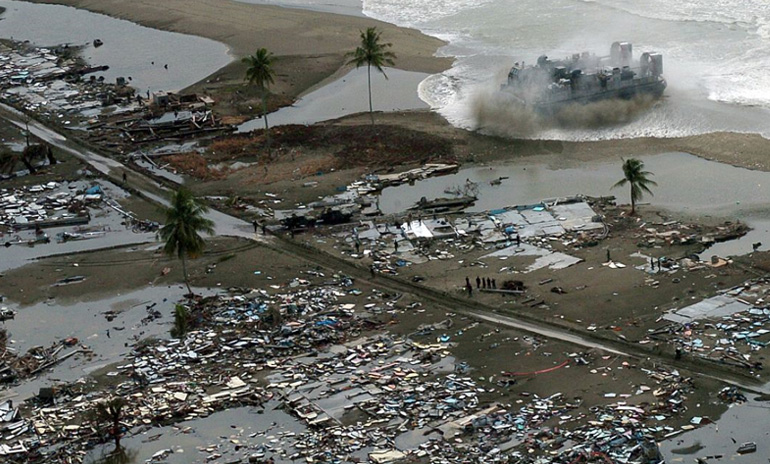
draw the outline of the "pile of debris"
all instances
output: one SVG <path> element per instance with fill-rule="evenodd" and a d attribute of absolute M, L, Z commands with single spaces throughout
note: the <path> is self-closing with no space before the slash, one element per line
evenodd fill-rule
<path fill-rule="evenodd" d="M 750 230 L 746 224 L 739 222 L 726 222 L 722 225 L 712 228 L 706 228 L 697 225 L 687 224 L 672 220 L 660 223 L 642 223 L 638 226 L 639 232 L 635 235 L 638 241 L 637 245 L 641 248 L 651 248 L 661 246 L 700 244 L 704 246 L 709 246 L 715 243 L 736 239 L 744 235 Z"/>
<path fill-rule="evenodd" d="M 338 188 L 342 192 L 305 205 L 297 205 L 295 209 L 285 210 L 276 209 L 265 202 L 261 203 L 266 207 L 264 212 L 280 222 L 288 229 L 301 229 L 321 223 L 325 225 L 333 225 L 350 222 L 351 218 L 363 216 L 377 216 L 381 215 L 375 194 L 384 188 L 431 177 L 443 175 L 455 172 L 460 166 L 456 164 L 445 164 L 436 163 L 423 165 L 419 168 L 397 173 L 387 174 L 368 174 L 361 180 L 353 182 L 349 185 Z M 315 182 L 309 182 L 304 185 L 308 187 L 314 186 Z"/>
<path fill-rule="evenodd" d="M 715 296 L 682 308 L 676 308 L 665 313 L 659 320 L 664 323 L 660 328 L 650 329 L 648 337 L 653 340 L 662 341 L 675 346 L 679 353 L 753 370 L 762 368 L 761 356 L 760 351 L 770 343 L 770 305 L 767 301 L 770 294 L 770 279 L 760 278 L 746 282 L 742 285 L 726 290 Z"/>
<path fill-rule="evenodd" d="M 694 428 L 691 423 L 679 429 L 659 424 L 664 420 L 683 415 L 686 395 L 692 388 L 692 382 L 675 371 L 647 371 L 651 380 L 659 384 L 655 389 L 641 385 L 634 393 L 618 395 L 607 393 L 606 397 L 645 398 L 634 404 L 627 400 L 591 409 L 591 414 L 575 412 L 582 406 L 579 399 L 568 401 L 559 393 L 546 398 L 536 397 L 517 408 L 499 404 L 485 405 L 480 402 L 479 394 L 495 391 L 483 388 L 472 379 L 452 373 L 441 376 L 441 361 L 446 355 L 446 344 L 422 345 L 381 337 L 355 341 L 334 350 L 334 355 L 318 359 L 287 359 L 270 378 L 270 389 L 277 389 L 295 416 L 314 429 L 312 442 L 324 444 L 325 448 L 302 445 L 292 459 L 304 458 L 310 462 L 326 459 L 352 460 L 363 449 L 373 462 L 388 462 L 408 458 L 419 459 L 430 458 L 431 462 L 470 463 L 474 462 L 567 463 L 599 453 L 615 462 L 657 463 L 662 461 L 654 441 Z M 356 425 L 347 425 L 349 414 L 356 418 Z M 544 427 L 545 422 L 558 421 L 558 427 Z M 645 400 L 650 395 L 658 401 Z M 696 423 L 707 423 L 701 417 Z"/>
<path fill-rule="evenodd" d="M 0 332 L 0 384 L 16 383 L 32 377 L 46 369 L 50 368 L 79 353 L 90 353 L 90 349 L 85 345 L 78 346 L 78 340 L 71 337 L 60 342 L 56 342 L 46 348 L 41 346 L 31 347 L 24 355 L 18 355 L 16 351 L 7 345 L 7 331 L 3 328 Z"/>
<path fill-rule="evenodd" d="M 116 115 L 101 115 L 96 119 L 92 119 L 87 127 L 89 138 L 94 141 L 113 145 L 127 143 L 133 145 L 164 141 L 177 141 L 181 138 L 191 138 L 203 135 L 214 135 L 232 131 L 233 127 L 222 123 L 208 107 L 195 94 L 177 98 L 177 104 L 172 106 L 165 104 L 161 106 L 141 106 L 134 108 L 131 112 L 125 111 Z M 158 96 L 153 94 L 154 99 Z"/>
<path fill-rule="evenodd" d="M 447 217 L 441 216 L 424 217 L 410 213 L 391 222 L 360 221 L 356 224 L 335 228 L 331 233 L 338 238 L 337 248 L 343 253 L 355 258 L 371 257 L 374 271 L 395 275 L 401 267 L 437 260 L 453 259 L 455 255 L 483 249 L 494 250 L 480 258 L 495 258 L 504 259 L 511 256 L 534 256 L 536 261 L 527 268 L 519 270 L 504 268 L 501 272 L 530 272 L 543 267 L 555 269 L 571 266 L 581 260 L 553 249 L 552 240 L 557 240 L 565 247 L 591 246 L 606 235 L 606 227 L 584 197 L 571 197 L 544 201 L 536 205 L 512 207 L 488 212 Z M 479 259 L 479 265 L 488 265 Z"/>
<path fill-rule="evenodd" d="M 106 104 L 124 102 L 133 92 L 132 88 L 104 83 L 103 78 L 80 79 L 86 74 L 107 70 L 106 66 L 86 66 L 77 59 L 78 48 L 65 46 L 54 49 L 31 47 L 25 44 L 15 43 L 11 45 L 0 45 L 0 88 L 4 101 L 25 110 L 56 119 L 58 123 L 69 125 L 73 122 L 69 119 L 59 120 L 65 116 L 77 118 L 82 114 L 100 108 Z"/>
<path fill-rule="evenodd" d="M 266 458 L 267 451 L 280 458 L 313 462 L 392 462 L 401 458 L 451 463 L 566 463 L 600 454 L 618 462 L 657 463 L 655 440 L 672 436 L 707 422 L 706 418 L 694 418 L 692 423 L 677 429 L 663 421 L 683 419 L 692 382 L 675 371 L 646 370 L 651 386 L 636 385 L 627 393 L 604 393 L 605 398 L 619 398 L 614 403 L 587 408 L 579 397 L 570 399 L 557 392 L 545 398 L 523 393 L 517 404 L 485 403 L 484 398 L 511 384 L 511 379 L 481 384 L 465 373 L 467 367 L 455 366 L 448 335 L 427 344 L 375 331 L 392 312 L 416 310 L 420 304 L 400 305 L 401 295 L 372 291 L 362 308 L 342 298 L 363 295 L 347 275 L 326 276 L 317 270 L 307 270 L 305 278 L 298 277 L 271 294 L 264 290 L 232 290 L 231 295 L 207 298 L 194 303 L 189 311 L 192 330 L 180 339 L 139 341 L 127 359 L 105 375 L 117 379 L 111 393 L 68 390 L 53 397 L 54 405 L 31 405 L 29 413 L 16 414 L 0 440 L 0 454 L 11 462 L 27 462 L 34 457 L 50 461 L 82 462 L 88 449 L 108 438 L 83 412 L 114 396 L 127 400 L 121 422 L 125 430 L 137 431 L 199 418 L 240 406 L 262 407 L 279 402 L 307 428 L 280 436 L 280 441 L 261 446 L 241 436 L 228 459 L 237 462 Z M 591 355 L 578 352 L 549 370 L 568 366 L 601 376 L 600 368 L 589 367 Z M 202 447 L 215 458 L 223 456 L 216 448 Z M 636 368 L 623 362 L 623 369 Z M 447 328 L 445 322 L 432 328 Z"/>
<path fill-rule="evenodd" d="M 319 347 L 341 342 L 351 333 L 376 326 L 367 319 L 353 315 L 349 306 L 336 304 L 337 297 L 345 295 L 352 282 L 347 276 L 335 276 L 325 285 L 311 288 L 308 281 L 298 279 L 289 284 L 290 292 L 270 296 L 263 290 L 203 300 L 191 311 L 193 323 L 207 327 L 190 333 L 182 340 L 164 340 L 138 344 L 127 360 L 107 376 L 123 376 L 129 379 L 117 385 L 113 394 L 128 399 L 122 423 L 127 428 L 150 425 L 162 425 L 205 416 L 217 411 L 243 405 L 260 406 L 272 396 L 258 387 L 257 371 L 277 359 L 315 352 Z M 79 450 L 86 450 L 98 439 L 92 426 L 81 423 L 84 410 L 94 409 L 96 403 L 104 400 L 104 392 L 56 397 L 57 407 L 36 407 L 31 417 L 22 420 L 27 425 L 22 433 L 0 439 L 0 454 L 25 462 L 31 455 L 41 455 L 51 462 L 63 454 L 78 455 L 72 447 L 60 448 L 58 444 L 75 442 Z M 17 357 L 7 350 L 3 351 L 15 368 L 14 375 L 31 375 L 65 358 L 59 355 L 63 345 L 59 343 L 48 350 L 33 349 L 23 357 Z M 81 351 L 76 349 L 67 353 L 67 357 Z M 74 462 L 82 462 L 82 456 L 72 458 Z"/>
<path fill-rule="evenodd" d="M 59 183 L 53 181 L 46 184 L 10 189 L 0 189 L 0 230 L 13 231 L 29 229 L 38 229 L 71 225 L 87 224 L 90 220 L 88 207 L 100 204 L 103 198 L 103 192 L 99 185 L 89 186 L 83 182 Z"/>

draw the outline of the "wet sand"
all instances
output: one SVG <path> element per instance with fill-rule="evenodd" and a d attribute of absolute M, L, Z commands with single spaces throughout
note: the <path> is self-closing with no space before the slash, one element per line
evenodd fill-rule
<path fill-rule="evenodd" d="M 404 70 L 431 73 L 443 71 L 451 65 L 452 59 L 434 57 L 436 50 L 443 45 L 442 41 L 425 35 L 416 30 L 403 28 L 369 18 L 271 6 L 249 4 L 226 0 L 169 0 L 162 2 L 143 0 L 128 2 L 117 0 L 55 0 L 51 1 L 31 0 L 36 3 L 51 3 L 71 6 L 131 21 L 149 27 L 209 38 L 227 44 L 235 61 L 254 52 L 258 48 L 265 47 L 280 59 L 276 64 L 276 83 L 270 89 L 275 93 L 296 94 L 336 73 L 345 63 L 345 54 L 354 50 L 360 42 L 359 31 L 374 26 L 381 30 L 383 40 L 392 43 L 392 50 L 397 56 L 396 67 Z M 316 65 L 325 72 L 312 77 L 316 82 L 308 83 L 306 74 Z M 234 70 L 242 83 L 243 73 L 238 69 Z"/>
<path fill-rule="evenodd" d="M 588 161 L 617 159 L 620 164 L 620 158 L 673 152 L 684 152 L 710 160 L 755 170 L 770 171 L 770 141 L 757 134 L 747 134 L 731 132 L 720 132 L 676 138 L 655 138 L 651 137 L 627 139 L 578 142 L 551 140 L 526 140 L 487 136 L 454 127 L 449 124 L 439 115 L 425 111 L 401 113 L 377 114 L 378 123 L 402 126 L 448 138 L 454 141 L 455 154 L 460 161 L 477 164 L 509 162 L 535 155 L 553 155 L 552 162 L 554 167 Z M 367 120 L 368 115 L 362 114 L 340 119 L 337 124 L 359 124 Z M 704 179 L 704 182 L 719 182 L 718 179 Z"/>
<path fill-rule="evenodd" d="M 285 96 L 286 100 L 277 104 L 290 104 L 292 99 L 338 75 L 346 68 L 344 54 L 358 46 L 358 31 L 371 26 L 378 27 L 397 55 L 396 67 L 403 70 L 435 73 L 448 69 L 452 59 L 435 57 L 435 52 L 443 43 L 416 30 L 399 27 L 369 18 L 220 0 L 169 0 L 161 3 L 143 0 L 128 3 L 117 0 L 29 0 L 38 3 L 52 3 L 72 6 L 132 21 L 150 27 L 205 37 L 228 44 L 235 59 L 254 52 L 257 47 L 265 47 L 281 59 L 276 64 L 277 78 L 271 92 Z M 550 153 L 569 156 L 579 160 L 681 151 L 712 160 L 752 169 L 770 170 L 770 141 L 758 135 L 720 132 L 681 138 L 644 138 L 586 142 L 537 141 L 512 141 L 495 137 L 481 137 L 453 127 L 442 118 L 426 111 L 407 114 L 379 115 L 378 123 L 399 124 L 453 138 L 473 138 L 473 149 L 468 149 L 465 161 L 485 163 L 535 153 Z M 208 78 L 209 83 L 215 80 L 242 81 L 243 70 L 237 60 Z M 344 123 L 359 124 L 367 115 L 346 118 Z M 207 90 L 204 85 L 194 90 Z M 512 150 L 497 150 L 501 146 Z"/>

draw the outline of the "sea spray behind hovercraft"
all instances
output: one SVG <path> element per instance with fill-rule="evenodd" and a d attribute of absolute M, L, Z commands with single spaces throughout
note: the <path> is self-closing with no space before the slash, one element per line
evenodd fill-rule
<path fill-rule="evenodd" d="M 545 56 L 539 57 L 535 65 L 525 65 L 523 61 L 514 65 L 509 72 L 507 82 L 501 86 L 501 90 L 511 94 L 519 103 L 542 114 L 553 115 L 572 104 L 583 104 L 606 100 L 617 99 L 629 100 L 639 96 L 649 96 L 659 99 L 666 87 L 666 82 L 662 75 L 663 69 L 662 55 L 655 53 L 643 53 L 638 61 L 633 61 L 632 44 L 625 42 L 616 42 L 611 45 L 610 57 L 601 57 L 585 52 L 560 60 L 550 60 Z"/>

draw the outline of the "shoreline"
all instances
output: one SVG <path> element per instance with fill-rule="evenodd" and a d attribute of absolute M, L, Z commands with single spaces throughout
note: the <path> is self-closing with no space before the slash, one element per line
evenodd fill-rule
<path fill-rule="evenodd" d="M 187 89 L 205 93 L 218 87 L 241 84 L 244 69 L 238 58 L 252 52 L 252 44 L 264 46 L 280 58 L 276 65 L 276 82 L 270 91 L 276 95 L 275 104 L 283 106 L 341 76 L 352 67 L 345 65 L 344 54 L 357 46 L 359 28 L 375 25 L 382 30 L 384 39 L 392 43 L 397 57 L 395 68 L 430 73 L 437 73 L 449 68 L 454 58 L 434 57 L 435 51 L 446 42 L 412 29 L 404 28 L 370 18 L 279 6 L 240 3 L 232 0 L 169 0 L 160 4 L 145 0 L 139 0 L 128 5 L 118 0 L 24 0 L 29 2 L 65 5 L 133 22 L 146 27 L 199 36 L 218 41 L 228 46 L 232 62 Z M 573 161 L 624 154 L 628 156 L 678 151 L 734 166 L 770 172 L 770 141 L 759 134 L 722 131 L 683 137 L 647 137 L 586 141 L 537 140 L 500 138 L 454 127 L 438 114 L 434 117 L 420 116 L 427 111 L 409 111 L 415 116 L 407 118 L 429 132 L 455 137 L 460 134 L 487 139 L 489 145 L 497 145 L 499 141 L 512 145 L 528 147 L 525 152 L 539 151 L 543 154 L 567 154 Z M 501 157 L 493 153 L 477 154 L 470 161 L 475 164 L 499 161 Z M 380 113 L 379 119 L 397 125 L 402 122 L 402 112 Z M 336 120 L 347 124 L 360 119 L 359 115 L 345 115 Z"/>
<path fill-rule="evenodd" d="M 437 73 L 450 68 L 454 58 L 435 56 L 437 50 L 446 43 L 414 29 L 404 28 L 371 18 L 268 5 L 242 3 L 231 0 L 170 0 L 160 3 L 147 0 L 138 0 L 128 4 L 119 0 L 24 0 L 29 2 L 64 5 L 129 21 L 146 27 L 202 37 L 226 44 L 233 61 L 227 66 L 219 69 L 195 85 L 210 81 L 212 77 L 227 72 L 228 68 L 237 68 L 241 58 L 251 54 L 258 48 L 265 47 L 277 57 L 275 85 L 270 88 L 276 94 L 282 94 L 289 98 L 295 98 L 310 87 L 319 85 L 342 70 L 347 68 L 345 54 L 354 50 L 359 45 L 359 31 L 374 26 L 380 30 L 385 41 L 392 43 L 392 50 L 397 56 L 395 67 L 406 71 Z M 318 62 L 323 70 L 322 75 L 315 74 L 310 83 L 304 74 Z"/>

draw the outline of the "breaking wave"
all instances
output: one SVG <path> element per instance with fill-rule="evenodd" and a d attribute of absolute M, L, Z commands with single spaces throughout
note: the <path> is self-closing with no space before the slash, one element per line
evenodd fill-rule
<path fill-rule="evenodd" d="M 477 128 L 496 133 L 514 132 L 540 138 L 549 137 L 572 140 L 592 140 L 644 135 L 661 137 L 684 136 L 716 131 L 754 132 L 770 136 L 770 45 L 770 3 L 747 0 L 684 0 L 678 3 L 667 0 L 554 0 L 545 11 L 540 0 L 428 0 L 424 2 L 409 0 L 362 0 L 365 15 L 413 28 L 450 42 L 438 53 L 457 57 L 453 69 L 422 81 L 418 90 L 420 97 L 457 127 Z M 491 92 L 478 89 L 497 88 L 503 80 L 497 75 L 502 65 L 508 66 L 518 60 L 533 61 L 540 53 L 560 55 L 586 49 L 602 54 L 602 48 L 615 40 L 630 40 L 636 45 L 635 51 L 654 50 L 664 54 L 664 73 L 669 83 L 664 102 L 659 105 L 612 105 L 563 116 L 557 127 L 549 127 L 493 98 L 484 98 Z"/>

